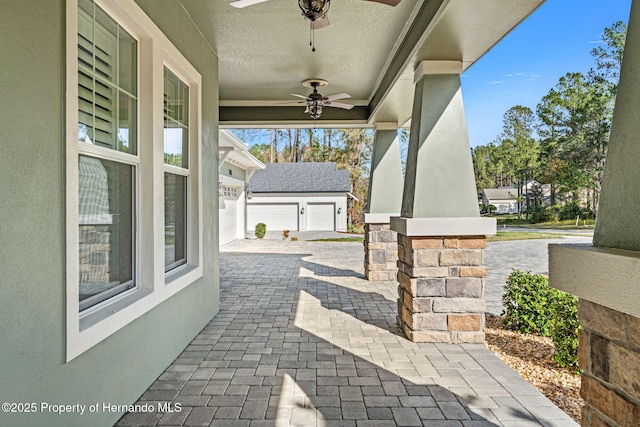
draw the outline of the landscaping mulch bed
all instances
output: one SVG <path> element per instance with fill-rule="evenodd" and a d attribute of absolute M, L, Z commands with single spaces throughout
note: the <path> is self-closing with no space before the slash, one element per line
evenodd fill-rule
<path fill-rule="evenodd" d="M 581 408 L 584 402 L 579 393 L 581 380 L 579 375 L 570 369 L 559 367 L 552 357 L 554 349 L 551 338 L 530 334 L 525 334 L 507 329 L 502 323 L 501 317 L 493 316 L 487 316 L 485 329 L 486 345 L 499 358 L 545 395 L 561 409 L 578 422 L 581 422 Z"/>

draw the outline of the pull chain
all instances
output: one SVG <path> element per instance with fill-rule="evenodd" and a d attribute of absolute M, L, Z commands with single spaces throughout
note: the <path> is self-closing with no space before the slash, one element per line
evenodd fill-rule
<path fill-rule="evenodd" d="M 315 46 L 315 31 L 314 21 L 310 21 L 310 45 L 312 48 L 312 52 L 314 52 L 316 51 Z"/>

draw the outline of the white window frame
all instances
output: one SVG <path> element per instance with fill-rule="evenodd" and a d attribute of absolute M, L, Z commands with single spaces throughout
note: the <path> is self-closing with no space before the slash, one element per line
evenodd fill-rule
<path fill-rule="evenodd" d="M 223 191 L 223 195 L 224 197 L 237 198 L 238 192 L 238 188 L 233 186 L 227 185 L 223 185 L 222 189 Z"/>
<path fill-rule="evenodd" d="M 192 140 L 191 135 L 191 127 L 192 123 L 191 116 L 192 109 L 191 98 L 192 93 L 191 86 L 188 79 L 184 78 L 184 70 L 176 69 L 175 64 L 165 62 L 163 68 L 166 68 L 189 87 L 189 115 L 188 119 L 189 127 L 189 139 L 187 149 L 187 167 L 176 166 L 165 163 L 163 158 L 163 183 L 164 181 L 164 173 L 172 174 L 178 176 L 186 177 L 187 185 L 187 201 L 186 205 L 187 211 L 186 213 L 187 217 L 186 231 L 187 237 L 186 252 L 187 263 L 171 269 L 165 272 L 167 284 L 180 277 L 182 270 L 189 268 L 189 259 L 190 253 L 194 250 L 199 250 L 191 246 L 192 238 L 190 231 L 190 222 L 189 217 L 191 214 L 190 210 L 191 206 L 189 200 L 192 198 L 190 189 L 192 185 L 191 170 L 192 172 L 191 161 L 192 152 L 191 145 Z M 164 95 L 164 79 L 163 81 L 163 97 Z M 164 199 L 163 201 L 163 213 L 164 211 Z M 163 137 L 164 135 L 164 126 L 163 128 Z M 163 237 L 164 235 L 164 227 L 163 229 Z"/>
<path fill-rule="evenodd" d="M 138 41 L 138 58 L 137 155 L 109 151 L 106 157 L 102 147 L 78 146 L 78 61 L 77 57 L 78 7 L 77 0 L 67 0 L 66 67 L 66 266 L 66 326 L 67 336 L 66 361 L 71 360 L 132 322 L 203 276 L 203 247 L 201 149 L 201 129 L 202 79 L 197 71 L 133 0 L 94 0 L 104 11 Z M 135 264 L 134 275 L 136 286 L 79 313 L 79 300 L 78 159 L 80 154 L 111 159 L 135 165 Z M 164 274 L 164 193 L 164 171 L 164 115 L 163 110 L 164 66 L 168 67 L 189 86 L 189 172 L 187 190 L 187 264 Z M 141 74 L 151 78 L 140 79 Z"/>

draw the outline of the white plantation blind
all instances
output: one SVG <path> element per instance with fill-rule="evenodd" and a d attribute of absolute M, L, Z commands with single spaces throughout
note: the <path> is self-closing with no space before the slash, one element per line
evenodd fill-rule
<path fill-rule="evenodd" d="M 136 286 L 136 217 L 138 210 L 136 187 L 139 159 L 137 155 L 137 68 L 138 42 L 111 17 L 91 0 L 78 0 L 78 145 L 78 222 L 79 310 L 84 310 Z M 131 155 L 126 163 L 116 151 Z"/>
<path fill-rule="evenodd" d="M 137 98 L 135 89 L 137 53 L 137 42 L 111 18 L 95 5 L 91 4 L 84 6 L 82 1 L 78 16 L 78 63 L 79 140 L 115 150 L 136 154 L 136 122 Z"/>
<path fill-rule="evenodd" d="M 165 66 L 164 71 L 164 138 L 165 164 L 172 165 L 184 168 L 188 168 L 189 112 L 189 86 Z"/>

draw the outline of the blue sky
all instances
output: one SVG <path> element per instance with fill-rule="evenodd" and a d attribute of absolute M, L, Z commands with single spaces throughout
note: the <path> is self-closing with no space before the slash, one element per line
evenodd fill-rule
<path fill-rule="evenodd" d="M 631 0 L 547 0 L 544 4 L 464 73 L 462 80 L 462 89 L 471 146 L 485 145 L 494 140 L 501 131 L 503 114 L 512 106 L 521 105 L 530 107 L 534 112 L 537 104 L 556 84 L 559 78 L 568 72 L 587 72 L 594 63 L 589 51 L 601 43 L 602 30 L 617 21 L 628 22 Z"/>

